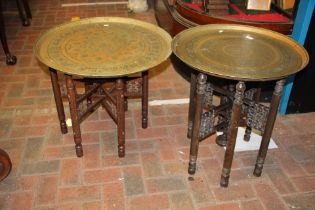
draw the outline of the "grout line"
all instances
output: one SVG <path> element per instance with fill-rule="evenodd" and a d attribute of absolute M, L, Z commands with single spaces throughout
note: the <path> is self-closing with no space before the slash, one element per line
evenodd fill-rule
<path fill-rule="evenodd" d="M 149 106 L 153 106 L 166 105 L 172 105 L 181 104 L 185 104 L 189 103 L 189 98 L 184 98 L 182 99 L 177 99 L 161 100 L 154 100 L 149 102 Z"/>
<path fill-rule="evenodd" d="M 103 2 L 87 3 L 69 3 L 61 4 L 61 7 L 68 7 L 83 6 L 87 6 L 102 5 L 108 5 L 123 4 L 128 4 L 128 1 L 120 1 L 116 2 Z"/>

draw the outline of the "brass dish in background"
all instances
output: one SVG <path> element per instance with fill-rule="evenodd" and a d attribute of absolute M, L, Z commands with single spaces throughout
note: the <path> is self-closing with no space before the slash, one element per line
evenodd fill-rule
<path fill-rule="evenodd" d="M 97 17 L 95 18 L 89 18 L 63 24 L 50 29 L 41 36 L 35 45 L 35 53 L 37 58 L 43 63 L 50 67 L 68 74 L 81 76 L 94 77 L 114 77 L 131 74 L 147 70 L 159 64 L 168 58 L 171 53 L 171 38 L 169 34 L 157 26 L 149 23 L 129 18 L 109 17 Z"/>
<path fill-rule="evenodd" d="M 307 65 L 309 58 L 306 50 L 291 38 L 276 32 L 265 29 L 248 26 L 238 25 L 216 24 L 204 25 L 188 29 L 175 36 L 172 42 L 172 49 L 176 56 L 190 66 L 207 74 L 224 78 L 231 79 L 249 81 L 260 81 L 280 79 L 297 72 L 301 70 Z"/>

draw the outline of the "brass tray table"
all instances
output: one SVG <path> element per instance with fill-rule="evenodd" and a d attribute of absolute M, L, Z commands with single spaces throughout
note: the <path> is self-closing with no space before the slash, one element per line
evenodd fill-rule
<path fill-rule="evenodd" d="M 57 26 L 49 30 L 40 37 L 34 48 L 36 56 L 40 61 L 49 67 L 55 100 L 62 133 L 67 133 L 67 129 L 65 121 L 65 117 L 57 71 L 65 74 L 66 85 L 72 123 L 76 153 L 79 158 L 83 155 L 83 151 L 81 141 L 80 123 L 100 105 L 104 107 L 117 125 L 118 139 L 118 155 L 122 158 L 125 154 L 125 112 L 127 108 L 127 97 L 142 97 L 142 127 L 147 128 L 148 100 L 148 69 L 158 65 L 167 59 L 171 53 L 171 38 L 169 34 L 162 29 L 150 23 L 128 18 L 110 17 L 95 17 L 67 23 Z M 85 89 L 84 93 L 79 93 L 74 82 L 78 80 L 84 81 L 85 85 Z M 133 76 L 140 73 L 141 76 Z"/>
<path fill-rule="evenodd" d="M 206 137 L 213 134 L 217 131 L 223 131 L 223 135 L 216 138 L 218 143 L 222 142 L 222 138 L 226 138 L 227 144 L 221 178 L 220 186 L 227 187 L 232 163 L 238 126 L 245 123 L 246 129 L 244 140 L 249 140 L 251 129 L 256 129 L 262 133 L 262 140 L 258 154 L 254 172 L 255 177 L 261 175 L 264 162 L 277 113 L 285 78 L 301 70 L 307 65 L 309 57 L 305 49 L 292 39 L 279 33 L 264 29 L 249 26 L 214 24 L 199 26 L 184 31 L 175 36 L 172 42 L 172 49 L 175 55 L 185 63 L 199 72 L 198 77 L 195 73 L 191 73 L 191 86 L 188 129 L 188 136 L 191 140 L 189 165 L 188 170 L 189 174 L 195 174 L 199 142 Z M 259 103 L 259 88 L 246 89 L 245 83 L 251 83 L 267 81 L 277 80 L 269 107 Z M 221 98 L 219 106 L 213 103 L 213 97 L 216 93 Z M 223 85 L 216 85 L 215 79 L 220 79 L 225 81 Z"/>

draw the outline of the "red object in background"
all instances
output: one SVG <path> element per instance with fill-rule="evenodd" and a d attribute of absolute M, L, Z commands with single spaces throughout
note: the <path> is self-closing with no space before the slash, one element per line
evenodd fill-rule
<path fill-rule="evenodd" d="M 232 18 L 242 20 L 252 21 L 263 22 L 288 22 L 289 20 L 288 18 L 278 13 L 274 13 L 254 14 L 245 14 L 241 9 L 240 10 L 236 4 L 234 4 L 230 3 L 230 7 L 235 10 L 238 14 L 233 14 L 225 15 L 224 17 Z M 199 12 L 204 12 L 201 8 L 202 4 L 198 4 L 186 3 L 187 6 Z"/>

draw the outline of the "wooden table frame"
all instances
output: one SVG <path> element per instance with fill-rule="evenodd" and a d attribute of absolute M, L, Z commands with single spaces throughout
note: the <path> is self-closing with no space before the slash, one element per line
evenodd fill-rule
<path fill-rule="evenodd" d="M 249 136 L 252 128 L 259 129 L 262 133 L 262 139 L 253 174 L 258 177 L 261 176 L 263 166 L 267 153 L 270 140 L 277 114 L 278 109 L 285 80 L 281 79 L 277 81 L 274 90 L 269 108 L 265 107 L 260 107 L 256 96 L 246 97 L 246 86 L 244 81 L 238 81 L 234 88 L 225 91 L 222 89 L 212 86 L 214 90 L 224 94 L 232 101 L 232 104 L 221 102 L 219 106 L 210 106 L 210 114 L 209 119 L 212 119 L 220 114 L 225 112 L 226 120 L 220 121 L 216 124 L 207 122 L 205 119 L 205 113 L 203 113 L 207 85 L 211 85 L 211 83 L 207 82 L 207 75 L 200 72 L 196 78 L 196 74 L 192 74 L 191 79 L 191 86 L 190 99 L 189 114 L 188 137 L 191 137 L 190 153 L 189 162 L 188 173 L 192 175 L 196 172 L 196 164 L 198 152 L 199 142 L 207 136 L 214 134 L 218 130 L 223 131 L 223 135 L 227 138 L 227 146 L 225 154 L 220 184 L 223 188 L 228 186 L 231 169 L 235 147 L 238 126 L 242 125 L 242 120 L 245 116 L 252 122 L 247 122 L 247 125 L 245 135 L 245 140 L 249 140 Z M 245 101 L 251 106 L 255 106 L 265 111 L 264 119 L 255 119 L 248 114 L 250 108 L 244 107 Z M 201 128 L 207 126 L 208 130 L 204 133 L 202 133 L 206 130 Z"/>
<path fill-rule="evenodd" d="M 141 97 L 142 109 L 142 128 L 147 128 L 148 122 L 148 71 L 143 71 L 139 77 L 122 77 L 110 79 L 86 78 L 81 80 L 85 83 L 85 91 L 83 94 L 79 94 L 76 89 L 75 80 L 72 75 L 65 75 L 67 94 L 68 98 L 74 138 L 76 154 L 79 158 L 83 156 L 82 140 L 80 125 L 86 117 L 92 113 L 101 105 L 105 108 L 113 120 L 117 124 L 118 144 L 118 157 L 125 157 L 125 112 L 128 108 L 127 99 L 129 97 Z M 53 90 L 61 131 L 64 134 L 68 132 L 67 128 L 64 108 L 62 100 L 61 88 L 60 88 L 57 71 L 55 69 L 49 68 Z M 113 85 L 108 88 L 104 88 L 104 84 L 109 82 Z M 83 103 L 86 103 L 86 108 L 82 107 Z"/>

